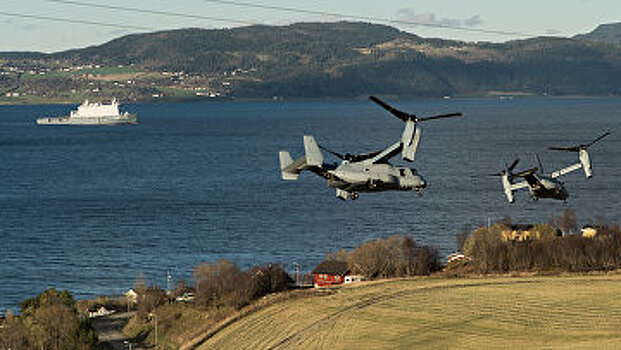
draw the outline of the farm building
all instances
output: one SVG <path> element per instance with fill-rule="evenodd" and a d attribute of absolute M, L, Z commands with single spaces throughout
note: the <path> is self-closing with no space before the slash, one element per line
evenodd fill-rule
<path fill-rule="evenodd" d="M 581 229 L 581 233 L 582 237 L 589 238 L 593 238 L 597 236 L 603 232 L 605 232 L 604 227 L 600 226 L 590 225 L 586 225 Z"/>
<path fill-rule="evenodd" d="M 344 278 L 344 282 L 345 284 L 354 283 L 358 283 L 366 280 L 366 278 L 364 276 L 360 275 L 346 275 Z"/>
<path fill-rule="evenodd" d="M 541 229 L 541 225 L 525 224 L 514 224 L 501 231 L 501 236 L 504 241 L 524 241 L 541 239 L 543 233 Z M 562 236 L 562 232 L 557 229 L 554 233 L 557 236 Z"/>
<path fill-rule="evenodd" d="M 326 260 L 321 263 L 315 267 L 316 268 L 312 271 L 314 284 L 315 288 L 323 287 L 327 287 L 344 283 L 346 274 L 347 275 L 349 271 L 347 262 L 342 261 L 330 260 Z"/>

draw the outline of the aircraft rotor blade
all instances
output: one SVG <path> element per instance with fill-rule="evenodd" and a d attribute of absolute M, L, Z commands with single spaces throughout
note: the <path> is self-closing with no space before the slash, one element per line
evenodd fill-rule
<path fill-rule="evenodd" d="M 453 117 L 462 116 L 462 113 L 450 113 L 448 114 L 439 115 L 428 117 L 422 117 L 418 118 L 418 121 L 424 121 L 437 119 Z"/>
<path fill-rule="evenodd" d="M 566 147 L 560 146 L 556 146 L 554 147 L 548 147 L 549 150 L 570 151 L 568 152 L 579 152 L 581 147 L 582 146 L 576 146 Z"/>
<path fill-rule="evenodd" d="M 391 106 L 378 98 L 374 96 L 370 96 L 369 98 L 388 111 L 403 121 L 412 120 L 417 121 L 417 117 L 414 115 L 409 114 L 399 110 Z"/>
<path fill-rule="evenodd" d="M 585 145 L 585 147 L 589 147 L 603 138 L 611 134 L 612 133 L 608 131 L 606 132 L 589 143 Z"/>
<path fill-rule="evenodd" d="M 516 158 L 511 165 L 507 167 L 507 170 L 510 172 L 516 167 L 520 160 L 520 158 Z"/>
<path fill-rule="evenodd" d="M 545 173 L 545 171 L 541 162 L 539 155 L 536 153 L 535 152 L 535 156 L 538 166 L 542 173 Z"/>
<path fill-rule="evenodd" d="M 556 150 L 574 152 L 578 152 L 582 149 L 585 149 L 589 147 L 603 138 L 611 134 L 612 133 L 607 131 L 592 141 L 586 144 L 581 144 L 577 146 L 558 146 L 550 147 L 547 149 L 552 150 Z"/>

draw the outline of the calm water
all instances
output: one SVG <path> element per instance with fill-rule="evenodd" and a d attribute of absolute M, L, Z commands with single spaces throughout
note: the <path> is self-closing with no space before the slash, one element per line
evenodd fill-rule
<path fill-rule="evenodd" d="M 471 175 L 495 172 L 517 155 L 523 160 L 518 168 L 534 165 L 534 152 L 539 152 L 547 172 L 577 161 L 575 154 L 545 152 L 546 146 L 589 141 L 605 129 L 618 129 L 621 122 L 621 99 L 536 99 L 503 101 L 487 100 L 408 101 L 396 104 L 403 109 L 423 115 L 463 111 L 465 118 L 424 123 L 420 151 L 415 164 L 429 184 L 424 198 L 408 192 L 362 194 L 356 202 L 341 202 L 320 178 L 308 173 L 295 183 L 280 180 L 277 151 L 288 148 L 296 158 L 303 152 L 302 135 L 310 132 L 321 143 L 338 151 L 373 151 L 391 144 L 401 135 L 402 123 L 371 102 L 149 104 L 127 105 L 126 109 L 139 115 L 140 124 L 109 127 L 37 126 L 33 121 L 37 116 L 65 114 L 75 106 L 0 106 L 0 280 L 0 311 L 16 307 L 18 302 L 49 287 L 71 290 L 78 298 L 119 293 L 133 286 L 134 279 L 141 271 L 149 282 L 165 287 L 167 269 L 175 280 L 191 281 L 191 270 L 197 263 L 227 258 L 244 267 L 271 262 L 298 263 L 307 272 L 331 250 L 354 247 L 367 240 L 397 234 L 412 234 L 419 243 L 436 245 L 444 255 L 454 250 L 456 232 L 508 215 L 520 223 L 540 222 L 570 206 L 577 210 L 580 225 L 599 214 L 618 223 L 621 216 L 621 129 L 592 148 L 594 178 L 587 181 L 581 171 L 564 177 L 571 196 L 567 204 L 546 200 L 531 202 L 526 191 L 517 194 L 516 204 L 508 205 L 497 178 L 475 178 Z"/>

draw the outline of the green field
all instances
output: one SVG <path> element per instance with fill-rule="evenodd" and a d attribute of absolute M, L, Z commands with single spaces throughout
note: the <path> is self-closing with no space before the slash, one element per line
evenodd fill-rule
<path fill-rule="evenodd" d="M 205 341 L 199 349 L 324 348 L 337 349 L 422 348 L 621 348 L 621 274 L 600 275 L 557 277 L 494 277 L 457 279 L 425 278 L 387 281 L 340 288 L 330 295 L 284 300 L 250 314 L 224 328 Z"/>

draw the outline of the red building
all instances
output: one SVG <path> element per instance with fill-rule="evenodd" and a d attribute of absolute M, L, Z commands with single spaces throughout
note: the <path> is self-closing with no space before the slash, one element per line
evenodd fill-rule
<path fill-rule="evenodd" d="M 349 271 L 347 262 L 332 260 L 326 260 L 319 264 L 315 268 L 312 272 L 313 275 L 314 285 L 316 288 L 321 287 L 328 287 L 334 285 L 343 284 L 345 276 Z"/>

